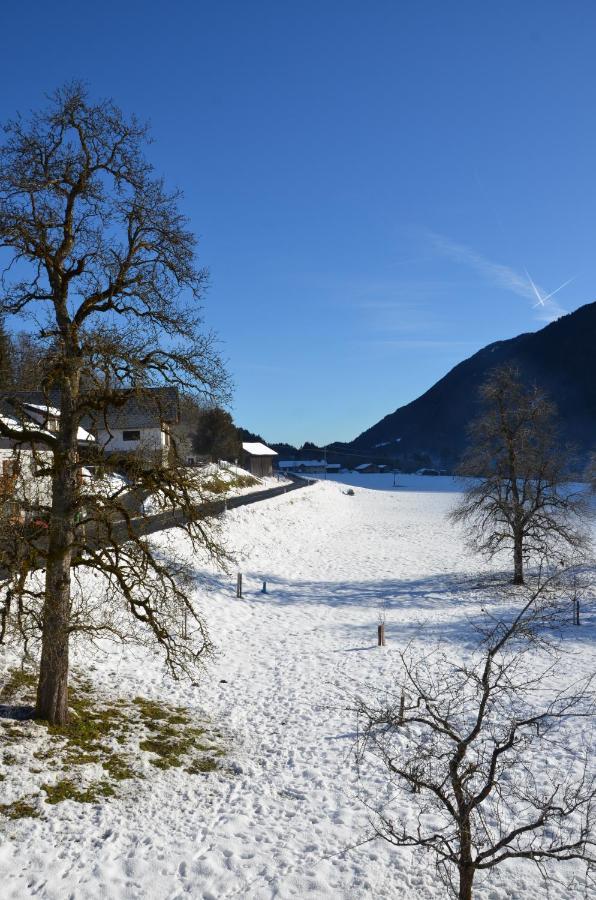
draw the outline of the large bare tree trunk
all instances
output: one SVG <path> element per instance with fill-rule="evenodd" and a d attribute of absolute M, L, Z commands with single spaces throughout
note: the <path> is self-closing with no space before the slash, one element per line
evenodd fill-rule
<path fill-rule="evenodd" d="M 474 874 L 474 868 L 470 865 L 460 867 L 459 874 L 459 885 L 458 900 L 472 900 L 472 890 Z"/>
<path fill-rule="evenodd" d="M 460 827 L 460 855 L 458 868 L 459 870 L 459 885 L 458 900 L 472 900 L 472 887 L 474 875 L 474 866 L 472 860 L 472 842 L 471 829 L 469 819 L 466 818 Z"/>
<path fill-rule="evenodd" d="M 77 492 L 77 424 L 73 415 L 73 384 L 63 386 L 61 402 L 61 415 L 58 445 L 54 454 L 54 469 L 52 481 L 52 508 L 49 529 L 45 592 L 42 620 L 42 646 L 36 708 L 36 717 L 48 720 L 52 724 L 66 724 L 68 720 L 68 689 L 71 598 L 71 565 L 73 550 Z"/>
<path fill-rule="evenodd" d="M 523 557 L 523 540 L 522 535 L 514 534 L 514 572 L 513 583 L 517 585 L 524 585 Z"/>
<path fill-rule="evenodd" d="M 36 717 L 48 720 L 52 724 L 66 724 L 68 720 L 69 627 L 70 611 L 70 554 L 61 553 L 57 558 L 48 563 L 46 578 L 46 588 L 43 615 L 42 647 L 37 695 Z"/>

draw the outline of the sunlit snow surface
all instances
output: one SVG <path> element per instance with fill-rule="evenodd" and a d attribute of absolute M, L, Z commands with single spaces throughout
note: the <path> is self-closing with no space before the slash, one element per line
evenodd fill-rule
<path fill-rule="evenodd" d="M 350 758 L 355 723 L 340 708 L 338 689 L 390 682 L 396 648 L 413 639 L 426 647 L 447 640 L 458 654 L 469 650 L 473 621 L 493 599 L 486 564 L 468 554 L 458 531 L 445 520 L 459 486 L 450 478 L 399 476 L 395 490 L 392 475 L 346 477 L 356 493 L 346 496 L 348 484 L 331 480 L 226 514 L 227 541 L 237 554 L 237 564 L 227 576 L 197 567 L 197 593 L 220 653 L 198 686 L 169 682 L 159 661 L 140 652 L 106 647 L 106 654 L 93 656 L 93 678 L 119 695 L 160 697 L 189 706 L 219 722 L 228 738 L 230 772 L 193 778 L 181 770 L 155 771 L 154 780 L 133 786 L 123 797 L 94 806 L 66 802 L 51 808 L 47 819 L 2 824 L 0 855 L 0 897 L 5 898 L 202 898 L 206 900 L 233 898 L 445 898 L 430 858 L 395 849 L 380 841 L 352 849 L 367 835 L 367 814 L 355 799 L 356 784 Z M 554 869 L 547 888 L 531 865 L 519 864 L 500 868 L 477 883 L 476 897 L 488 900 L 584 897 L 582 869 L 570 866 Z M 582 629 L 566 631 L 576 675 L 594 667 L 594 619 L 586 605 Z M 386 609 L 387 648 L 375 647 L 379 608 Z M 365 787 L 382 795 L 385 783 L 383 772 L 371 772 Z M 245 599 L 235 598 L 235 571 L 244 573 Z M 162 544 L 182 539 L 173 532 L 155 538 Z M 403 794 L 403 805 L 412 804 L 412 796 Z M 269 593 L 260 593 L 266 579 Z"/>

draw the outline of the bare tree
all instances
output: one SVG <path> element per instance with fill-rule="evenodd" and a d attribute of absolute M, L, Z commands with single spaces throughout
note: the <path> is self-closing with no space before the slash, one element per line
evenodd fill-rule
<path fill-rule="evenodd" d="M 84 86 L 74 83 L 53 94 L 46 109 L 28 118 L 8 122 L 0 155 L 0 250 L 5 257 L 0 312 L 36 323 L 47 350 L 39 386 L 44 390 L 46 422 L 33 426 L 19 395 L 11 397 L 11 417 L 0 418 L 0 436 L 33 458 L 32 476 L 47 485 L 46 529 L 29 519 L 21 528 L 21 542 L 13 553 L 10 540 L 0 540 L 3 567 L 8 576 L 2 615 L 2 639 L 41 640 L 37 716 L 62 724 L 68 720 L 69 639 L 77 633 L 151 637 L 162 647 L 173 674 L 187 670 L 210 646 L 206 627 L 191 599 L 186 567 L 151 545 L 135 520 L 133 499 L 157 493 L 171 509 L 195 546 L 222 558 L 222 547 L 201 503 L 201 486 L 188 471 L 175 464 L 175 446 L 169 458 L 134 458 L 125 465 L 124 480 L 115 478 L 124 461 L 95 443 L 87 459 L 101 475 L 95 482 L 82 477 L 79 437 L 82 424 L 101 421 L 109 428 L 110 412 L 132 401 L 160 406 L 168 387 L 200 397 L 205 404 L 227 399 L 227 380 L 211 335 L 202 330 L 199 305 L 207 274 L 195 264 L 195 240 L 178 206 L 180 194 L 167 190 L 143 155 L 148 131 L 134 118 L 127 119 L 111 101 L 91 103 Z M 97 574 L 99 589 L 92 598 L 80 581 L 89 569 Z M 199 624 L 194 645 L 182 625 L 190 616 Z M 54 429 L 48 418 L 56 406 L 60 413 Z M 24 507 L 32 479 L 22 486 Z M 4 535 L 11 522 L 4 516 Z"/>
<path fill-rule="evenodd" d="M 504 550 L 513 551 L 514 584 L 524 584 L 524 564 L 532 558 L 541 562 L 560 559 L 570 552 L 580 552 L 588 545 L 584 524 L 586 506 L 583 494 L 572 489 L 568 479 L 569 457 L 558 445 L 555 423 L 555 408 L 540 388 L 525 386 L 517 369 L 507 366 L 495 370 L 479 390 L 485 410 L 470 427 L 470 445 L 457 472 L 470 480 L 461 500 L 451 514 L 452 521 L 465 524 L 471 547 L 490 557 Z"/>
<path fill-rule="evenodd" d="M 545 584 L 530 594 L 521 610 L 507 621 L 492 622 L 476 650 L 463 661 L 450 658 L 438 649 L 423 657 L 412 647 L 400 654 L 395 689 L 383 691 L 380 698 L 359 697 L 352 708 L 358 719 L 358 758 L 361 765 L 366 758 L 385 767 L 394 799 L 377 807 L 368 800 L 375 834 L 396 846 L 429 850 L 435 855 L 438 871 L 451 894 L 461 900 L 471 900 L 475 874 L 490 870 L 508 860 L 531 860 L 543 874 L 549 861 L 582 860 L 591 865 L 596 861 L 596 845 L 593 828 L 596 809 L 596 784 L 593 755 L 587 739 L 582 749 L 581 725 L 585 722 L 584 739 L 593 727 L 596 713 L 592 677 L 561 687 L 560 654 L 556 647 L 540 637 L 553 612 L 545 613 Z M 404 802 L 403 788 L 411 792 L 411 804 Z"/>

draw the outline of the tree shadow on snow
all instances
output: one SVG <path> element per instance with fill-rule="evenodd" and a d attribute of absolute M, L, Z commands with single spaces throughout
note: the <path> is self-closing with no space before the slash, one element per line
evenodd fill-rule
<path fill-rule="evenodd" d="M 35 709 L 33 706 L 21 705 L 12 705 L 0 704 L 0 719 L 8 719 L 22 721 L 34 718 L 35 714 Z"/>
<path fill-rule="evenodd" d="M 339 609 L 357 608 L 370 611 L 370 620 L 366 623 L 325 623 L 324 627 L 334 636 L 346 641 L 347 646 L 331 651 L 337 653 L 357 653 L 377 651 L 376 630 L 380 618 L 385 620 L 386 642 L 403 646 L 414 639 L 436 644 L 445 642 L 476 646 L 483 630 L 510 611 L 517 608 L 529 596 L 527 590 L 512 586 L 509 570 L 502 572 L 458 573 L 441 573 L 417 579 L 391 579 L 351 582 L 297 580 L 284 582 L 265 574 L 250 572 L 244 575 L 244 601 L 254 606 L 321 606 Z M 569 601 L 569 617 L 558 631 L 576 643 L 593 641 L 596 634 L 595 596 L 586 595 L 582 603 L 580 627 L 572 626 L 572 607 Z M 258 588 L 267 581 L 267 593 Z"/>
<path fill-rule="evenodd" d="M 330 607 L 367 607 L 387 611 L 415 608 L 426 611 L 472 601 L 479 602 L 481 593 L 486 592 L 482 599 L 486 604 L 501 603 L 509 592 L 508 573 L 480 573 L 469 575 L 459 573 L 442 573 L 417 579 L 385 579 L 365 581 L 282 580 L 266 574 L 248 573 L 244 574 L 244 597 L 254 604 L 275 605 L 320 605 Z M 267 592 L 263 593 L 259 587 L 265 580 L 267 584 Z"/>

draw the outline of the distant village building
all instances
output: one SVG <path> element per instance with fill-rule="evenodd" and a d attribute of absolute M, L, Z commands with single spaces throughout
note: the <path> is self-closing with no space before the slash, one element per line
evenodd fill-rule
<path fill-rule="evenodd" d="M 248 442 L 242 444 L 242 466 L 249 471 L 256 477 L 261 478 L 273 475 L 272 466 L 273 459 L 277 456 L 277 452 L 259 442 L 253 443 Z"/>
<path fill-rule="evenodd" d="M 323 474 L 326 470 L 326 463 L 324 459 L 318 460 L 308 460 L 301 459 L 297 460 L 283 460 L 276 463 L 277 467 L 280 471 L 313 474 Z"/>
<path fill-rule="evenodd" d="M 327 463 L 326 466 L 326 471 L 329 473 L 339 473 L 341 470 L 341 464 L 339 463 Z"/>
<path fill-rule="evenodd" d="M 362 463 L 353 470 L 361 474 L 379 473 L 379 466 L 373 463 Z"/>

